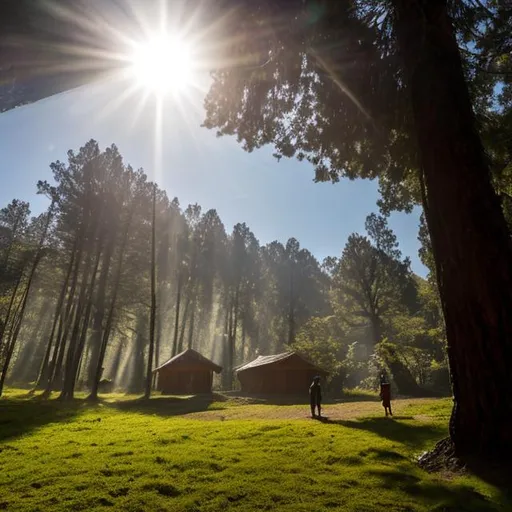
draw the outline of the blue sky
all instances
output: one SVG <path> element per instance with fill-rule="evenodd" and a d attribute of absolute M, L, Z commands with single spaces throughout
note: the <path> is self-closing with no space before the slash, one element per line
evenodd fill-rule
<path fill-rule="evenodd" d="M 351 232 L 364 232 L 365 217 L 376 209 L 377 183 L 363 180 L 313 184 L 313 169 L 309 164 L 285 159 L 278 162 L 272 157 L 272 148 L 268 147 L 249 154 L 243 151 L 234 138 L 216 138 L 215 133 L 199 127 L 203 117 L 201 96 L 199 91 L 189 98 L 167 99 L 163 110 L 161 160 L 156 157 L 155 146 L 155 101 L 151 97 L 141 109 L 141 93 L 120 102 L 123 93 L 118 84 L 96 84 L 62 94 L 0 115 L 1 190 L 0 203 L 2 207 L 15 197 L 31 202 L 33 213 L 39 213 L 46 205 L 45 200 L 35 195 L 35 185 L 38 179 L 52 180 L 49 163 L 58 159 L 65 160 L 67 149 L 77 149 L 91 138 L 97 139 L 102 148 L 113 143 L 117 145 L 126 162 L 137 168 L 141 167 L 167 191 L 170 198 L 177 196 L 182 206 L 197 202 L 205 209 L 216 208 L 229 233 L 236 222 L 246 222 L 262 243 L 294 237 L 320 260 L 329 255 L 339 256 Z M 411 258 L 413 271 L 421 275 L 426 275 L 417 255 L 419 245 L 417 239 L 419 213 L 393 214 L 390 224 L 398 236 L 402 252 Z"/>

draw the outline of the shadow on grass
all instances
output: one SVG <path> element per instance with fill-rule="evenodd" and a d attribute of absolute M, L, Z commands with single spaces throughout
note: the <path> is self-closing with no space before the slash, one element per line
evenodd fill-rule
<path fill-rule="evenodd" d="M 150 399 L 138 399 L 126 400 L 115 402 L 103 402 L 104 405 L 118 410 L 128 412 L 135 412 L 145 414 L 155 414 L 163 416 L 176 416 L 205 411 L 209 409 L 212 404 L 227 401 L 223 395 L 209 394 L 200 394 L 184 397 L 169 396 L 153 397 Z M 223 409 L 222 404 L 216 408 Z"/>
<path fill-rule="evenodd" d="M 348 391 L 340 395 L 342 396 L 334 398 L 334 403 L 339 403 L 362 402 L 380 402 L 379 394 L 375 393 L 374 394 L 367 392 Z"/>
<path fill-rule="evenodd" d="M 368 474 L 381 479 L 381 487 L 388 489 L 399 489 L 412 497 L 430 505 L 429 511 L 438 512 L 491 512 L 502 510 L 501 505 L 507 505 L 501 499 L 500 508 L 497 508 L 496 504 L 491 502 L 484 496 L 470 487 L 463 485 L 457 485 L 452 483 L 448 486 L 440 482 L 422 480 L 418 477 L 409 473 L 407 466 L 398 465 L 393 469 L 368 470 Z"/>
<path fill-rule="evenodd" d="M 467 459 L 463 461 L 466 463 L 466 469 L 477 477 L 498 489 L 500 496 L 500 501 L 507 507 L 502 510 L 512 510 L 512 485 L 511 481 L 512 469 L 512 462 L 506 462 L 499 465 L 483 462 L 477 459 Z"/>
<path fill-rule="evenodd" d="M 4 399 L 0 400 L 0 442 L 10 439 L 19 437 L 32 431 L 49 424 L 60 422 L 66 423 L 74 419 L 83 410 L 86 405 L 80 401 L 75 401 L 67 403 L 61 402 L 57 400 L 42 400 L 38 397 L 29 399 Z"/>
<path fill-rule="evenodd" d="M 350 421 L 346 420 L 326 420 L 325 423 L 336 424 L 348 428 L 367 431 L 378 435 L 392 441 L 401 443 L 411 448 L 416 449 L 423 447 L 426 443 L 434 441 L 441 438 L 446 435 L 446 427 L 434 424 L 410 423 L 406 423 L 394 421 L 394 419 L 412 419 L 409 417 L 397 416 L 392 419 L 388 418 L 370 418 Z"/>

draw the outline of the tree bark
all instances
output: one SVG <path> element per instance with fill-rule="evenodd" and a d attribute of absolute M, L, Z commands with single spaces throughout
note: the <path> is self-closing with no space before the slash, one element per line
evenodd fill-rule
<path fill-rule="evenodd" d="M 72 257 L 75 261 L 72 273 L 71 283 L 64 315 L 60 318 L 56 342 L 51 361 L 49 367 L 47 384 L 43 395 L 47 396 L 50 394 L 57 382 L 61 378 L 62 368 L 69 331 L 71 327 L 76 310 L 75 297 L 75 293 L 78 282 L 79 271 L 81 266 L 83 252 L 85 244 L 85 235 L 88 222 L 84 220 L 79 227 L 74 245 L 72 250 L 74 254 Z"/>
<path fill-rule="evenodd" d="M 181 324 L 181 329 L 178 343 L 177 352 L 177 353 L 181 353 L 183 350 L 183 345 L 185 333 L 191 301 L 191 298 L 189 294 L 186 301 L 182 319 Z"/>
<path fill-rule="evenodd" d="M 85 359 L 84 354 L 84 350 L 91 321 L 91 317 L 95 287 L 102 250 L 103 243 L 100 241 L 90 283 L 88 297 L 79 340 L 76 348 L 72 365 L 72 369 L 68 383 L 67 398 L 73 399 L 74 395 L 74 392 L 77 380 L 81 372 L 82 365 Z"/>
<path fill-rule="evenodd" d="M 10 362 L 21 327 L 26 309 L 28 299 L 37 268 L 43 255 L 43 248 L 53 216 L 55 205 L 55 201 L 52 201 L 48 211 L 42 234 L 39 240 L 35 256 L 31 267 L 23 297 L 19 311 L 15 318 L 17 324 L 15 328 L 14 333 L 9 340 L 9 345 L 7 351 L 7 355 L 6 359 L 0 380 L 0 397 L 3 391 L 3 387 Z"/>
<path fill-rule="evenodd" d="M 461 60 L 451 21 L 447 13 L 446 0 L 394 0 L 397 33 L 405 68 L 428 203 L 428 226 L 436 262 L 438 284 L 445 318 L 449 360 L 455 404 L 450 423 L 450 435 L 458 455 L 473 455 L 500 459 L 512 453 L 512 402 L 509 397 L 510 365 L 512 358 L 512 298 L 512 250 L 505 220 L 497 197 L 492 187 L 488 163 L 476 128 L 467 86 L 463 74 Z"/>
<path fill-rule="evenodd" d="M 103 365 L 107 347 L 114 320 L 114 314 L 121 280 L 121 276 L 126 246 L 128 241 L 128 237 L 133 217 L 133 207 L 128 216 L 123 233 L 119 253 L 119 257 L 115 271 L 113 287 L 113 294 L 111 298 L 109 310 L 106 321 L 106 324 L 104 329 L 97 360 L 91 359 L 91 365 L 95 362 L 95 371 L 91 386 L 90 400 L 97 400 L 99 383 L 101 379 L 103 370 Z"/>
<path fill-rule="evenodd" d="M 55 311 L 50 335 L 48 341 L 47 346 L 34 389 L 39 389 L 43 387 L 43 382 L 48 379 L 48 374 L 51 351 L 53 342 L 59 321 L 62 315 L 62 310 L 74 263 L 74 260 L 77 241 L 75 241 L 72 251 L 71 257 L 68 266 L 65 279 L 61 289 Z"/>
<path fill-rule="evenodd" d="M 188 349 L 192 349 L 194 333 L 195 325 L 195 319 L 197 304 L 195 300 L 192 309 L 190 322 L 188 336 L 188 341 L 187 345 Z"/>
<path fill-rule="evenodd" d="M 180 311 L 181 300 L 182 286 L 182 272 L 180 269 L 179 273 L 177 287 L 177 293 L 175 315 L 174 332 L 172 350 L 172 358 L 177 354 L 178 344 L 179 325 Z"/>
<path fill-rule="evenodd" d="M 11 320 L 12 309 L 22 280 L 24 271 L 23 272 L 23 268 L 20 272 L 10 298 L 9 304 L 4 322 L 2 324 L 0 327 L 0 349 L 3 343 L 5 333 L 8 327 L 8 325 Z"/>
<path fill-rule="evenodd" d="M 72 378 L 73 368 L 73 364 L 79 340 L 80 329 L 82 324 L 87 303 L 87 294 L 89 287 L 89 278 L 93 264 L 93 255 L 90 250 L 85 259 L 85 265 L 82 276 L 79 295 L 75 311 L 75 315 L 68 345 L 65 362 L 64 371 L 64 380 L 61 394 L 59 398 L 64 399 L 68 399 L 72 398 L 69 393 L 70 389 L 70 381 Z M 95 240 L 98 232 L 98 225 L 90 230 L 91 236 L 90 244 Z M 65 335 L 64 340 L 68 337 Z"/>
<path fill-rule="evenodd" d="M 155 335 L 155 330 L 156 310 L 157 306 L 156 301 L 156 184 L 154 184 L 153 193 L 152 227 L 151 250 L 151 306 L 150 310 L 149 343 L 148 358 L 147 362 L 146 379 L 144 398 L 148 399 L 150 398 L 153 379 L 152 378 L 152 373 L 154 353 Z"/>
<path fill-rule="evenodd" d="M 74 398 L 74 392 L 81 362 L 90 322 L 95 285 L 102 253 L 103 243 L 103 239 L 100 238 L 92 271 L 89 285 L 82 289 L 82 291 L 78 309 L 81 314 L 83 308 L 79 306 L 81 302 L 85 303 L 83 313 L 75 321 L 75 325 L 72 336 L 72 342 L 69 347 L 66 362 L 66 370 L 63 391 L 61 398 L 70 400 Z M 87 267 L 84 277 L 84 284 L 87 283 L 89 271 Z"/>
<path fill-rule="evenodd" d="M 110 270 L 110 265 L 115 246 L 115 237 L 109 236 L 101 265 L 101 270 L 98 282 L 98 289 L 96 297 L 95 312 L 93 319 L 92 333 L 90 339 L 90 354 L 87 383 L 91 389 L 95 375 L 96 365 L 101 347 L 103 335 L 103 326 L 105 318 L 106 309 L 107 287 Z"/>

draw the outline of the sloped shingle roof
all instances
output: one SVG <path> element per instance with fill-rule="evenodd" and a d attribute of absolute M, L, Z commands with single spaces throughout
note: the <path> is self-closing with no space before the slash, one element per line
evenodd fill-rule
<path fill-rule="evenodd" d="M 190 363 L 201 364 L 208 366 L 217 373 L 219 373 L 222 371 L 222 367 L 216 364 L 202 355 L 198 352 L 192 349 L 188 349 L 173 357 L 166 362 L 161 365 L 153 371 L 155 372 L 169 366 L 174 365 Z"/>
<path fill-rule="evenodd" d="M 318 367 L 294 351 L 279 354 L 266 356 L 259 356 L 251 362 L 247 363 L 235 368 L 236 372 L 244 371 L 250 369 L 258 367 L 272 364 L 280 361 L 284 361 L 293 357 L 297 358 L 301 360 L 308 366 L 315 369 L 320 373 L 324 374 L 329 373 L 324 370 Z"/>

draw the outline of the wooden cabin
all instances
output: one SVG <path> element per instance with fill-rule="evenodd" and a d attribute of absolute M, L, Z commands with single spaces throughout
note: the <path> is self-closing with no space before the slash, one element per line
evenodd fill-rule
<path fill-rule="evenodd" d="M 328 373 L 307 360 L 296 352 L 287 352 L 281 354 L 266 356 L 259 356 L 254 360 L 237 368 L 236 373 L 241 385 L 241 391 L 256 394 L 302 394 L 307 393 L 310 385 L 315 376 L 325 377 Z"/>
<path fill-rule="evenodd" d="M 153 371 L 158 374 L 157 385 L 157 390 L 162 392 L 162 394 L 188 394 L 211 393 L 212 389 L 213 372 L 220 373 L 223 368 L 209 360 L 193 349 L 188 349 L 173 357 Z"/>

